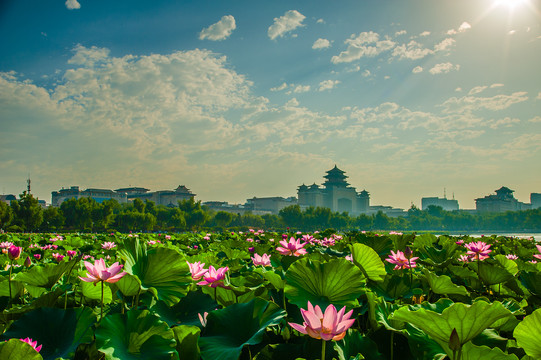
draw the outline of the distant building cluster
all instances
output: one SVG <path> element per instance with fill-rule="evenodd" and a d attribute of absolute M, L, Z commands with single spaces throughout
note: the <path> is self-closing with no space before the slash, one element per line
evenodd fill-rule
<path fill-rule="evenodd" d="M 332 169 L 327 171 L 322 186 L 315 183 L 308 186 L 304 184 L 297 187 L 297 197 L 254 197 L 246 200 L 246 204 L 232 204 L 222 201 L 207 201 L 202 204 L 215 211 L 224 211 L 236 214 L 242 214 L 249 212 L 257 215 L 272 214 L 278 214 L 281 209 L 293 205 L 299 205 L 302 210 L 312 207 L 325 207 L 334 212 L 346 212 L 354 216 L 361 214 L 371 215 L 381 212 L 388 216 L 395 217 L 407 215 L 407 212 L 403 209 L 380 205 L 370 205 L 370 194 L 365 189 L 359 192 L 347 182 L 345 172 L 335 165 Z M 81 190 L 78 185 L 52 192 L 51 206 L 59 207 L 65 201 L 69 199 L 91 198 L 100 203 L 106 200 L 113 199 L 121 203 L 125 203 L 138 199 L 145 201 L 151 201 L 158 205 L 173 207 L 178 205 L 179 201 L 194 199 L 196 195 L 184 185 L 179 185 L 176 189 L 155 191 L 141 187 L 130 187 L 113 190 L 92 188 Z M 513 190 L 503 186 L 493 194 L 475 199 L 476 209 L 467 211 L 486 212 L 498 212 L 515 211 L 541 208 L 541 193 L 531 193 L 529 204 L 518 201 L 513 194 Z M 432 206 L 436 206 L 448 211 L 460 211 L 458 201 L 454 199 L 447 199 L 444 193 L 444 198 L 434 197 L 422 197 L 421 202 L 422 211 Z M 0 201 L 10 204 L 16 197 L 12 195 L 0 195 Z M 28 192 L 30 192 L 30 179 L 28 179 Z M 40 204 L 45 207 L 45 201 L 40 200 Z"/>

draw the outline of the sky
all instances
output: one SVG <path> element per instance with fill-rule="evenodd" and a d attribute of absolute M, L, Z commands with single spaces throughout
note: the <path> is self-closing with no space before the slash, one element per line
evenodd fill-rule
<path fill-rule="evenodd" d="M 474 199 L 491 194 L 503 185 L 515 191 L 516 199 L 529 203 L 531 193 L 541 193 L 541 0 L 365 0 L 311 1 L 205 0 L 189 1 L 143 0 L 3 0 L 0 5 L 0 190 L 4 194 L 21 194 L 30 175 L 34 195 L 50 203 L 52 192 L 68 186 L 113 189 L 134 186 L 166 191 L 184 184 L 196 194 L 196 200 L 241 203 L 252 197 L 295 196 L 299 184 L 323 184 L 325 172 L 336 165 L 345 172 L 352 187 L 370 192 L 372 205 L 387 205 L 407 209 L 413 204 L 420 207 L 421 197 L 437 196 L 457 199 L 461 208 L 475 208 Z"/>

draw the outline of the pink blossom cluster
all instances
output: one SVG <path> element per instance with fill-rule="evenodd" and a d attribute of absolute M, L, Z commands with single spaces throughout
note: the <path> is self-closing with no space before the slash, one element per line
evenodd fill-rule
<path fill-rule="evenodd" d="M 534 254 L 533 257 L 541 260 L 541 249 L 541 245 L 536 245 L 536 247 L 538 251 L 539 253 L 540 251 L 540 254 Z"/>
<path fill-rule="evenodd" d="M 226 272 L 230 269 L 227 267 L 223 267 L 216 269 L 211 265 L 208 269 L 204 269 L 205 263 L 197 262 L 191 263 L 187 261 L 191 274 L 193 280 L 197 281 L 203 279 L 196 284 L 203 286 L 207 285 L 213 288 L 220 287 L 227 288 L 224 283 Z"/>
<path fill-rule="evenodd" d="M 266 254 L 266 253 L 262 255 L 261 256 L 256 253 L 253 257 L 251 257 L 252 260 L 254 265 L 256 266 L 260 265 L 261 266 L 270 266 L 271 264 L 270 259 L 270 255 Z"/>
<path fill-rule="evenodd" d="M 467 255 L 473 260 L 477 260 L 481 261 L 486 259 L 490 257 L 489 256 L 488 254 L 493 251 L 490 249 L 491 245 L 485 244 L 487 243 L 480 241 L 476 241 L 478 242 L 471 242 L 467 244 L 464 245 L 468 251 L 467 251 L 466 255 Z"/>
<path fill-rule="evenodd" d="M 318 305 L 314 306 L 308 301 L 307 310 L 301 309 L 301 314 L 304 320 L 303 324 L 289 323 L 290 326 L 301 333 L 306 334 L 315 339 L 321 339 L 325 341 L 333 340 L 337 341 L 343 339 L 346 333 L 346 330 L 352 326 L 356 319 L 349 319 L 353 313 L 353 309 L 346 313 L 345 314 L 346 307 L 344 306 L 339 312 L 332 304 L 328 306 L 324 313 Z"/>
<path fill-rule="evenodd" d="M 62 236 L 60 235 L 58 235 L 49 239 L 50 242 L 62 241 L 64 240 Z"/>
<path fill-rule="evenodd" d="M 102 249 L 107 250 L 111 250 L 117 246 L 115 242 L 106 242 L 102 244 Z"/>

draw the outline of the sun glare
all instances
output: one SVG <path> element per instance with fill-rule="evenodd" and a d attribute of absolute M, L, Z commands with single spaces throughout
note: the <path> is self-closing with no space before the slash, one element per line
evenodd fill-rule
<path fill-rule="evenodd" d="M 510 9 L 514 9 L 518 6 L 525 4 L 528 0 L 495 0 L 495 5 L 500 6 L 505 6 L 509 8 Z"/>

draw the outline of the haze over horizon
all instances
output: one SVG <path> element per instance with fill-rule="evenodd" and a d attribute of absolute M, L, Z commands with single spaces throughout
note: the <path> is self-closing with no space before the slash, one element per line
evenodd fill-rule
<path fill-rule="evenodd" d="M 348 182 L 359 191 L 366 189 L 371 195 L 371 204 L 409 208 L 412 203 L 420 207 L 421 197 L 454 195 L 463 209 L 475 208 L 474 199 L 487 195 L 504 185 L 515 191 L 517 200 L 528 203 L 530 193 L 541 192 L 541 1 L 535 0 L 353 1 L 216 1 L 133 1 L 73 0 L 50 2 L 30 0 L 7 0 L 0 7 L 0 191 L 20 195 L 30 174 L 34 194 L 50 203 L 52 191 L 73 186 L 114 189 L 137 185 L 155 190 L 172 190 L 183 183 L 197 195 L 195 200 L 243 203 L 250 197 L 295 196 L 299 184 L 321 184 L 326 171 L 336 165 L 349 176 Z"/>

